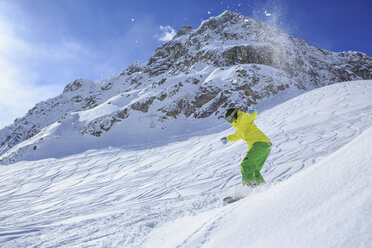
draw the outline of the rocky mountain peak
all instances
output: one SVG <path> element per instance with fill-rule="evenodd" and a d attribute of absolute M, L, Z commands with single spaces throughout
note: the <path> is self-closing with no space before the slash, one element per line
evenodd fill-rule
<path fill-rule="evenodd" d="M 190 68 L 197 63 L 201 63 L 212 64 L 216 66 L 228 66 L 233 64 L 246 63 L 255 63 L 268 65 L 272 66 L 276 64 L 274 60 L 280 61 L 279 54 L 284 52 L 279 49 L 290 49 L 294 43 L 302 44 L 308 46 L 306 42 L 304 43 L 297 39 L 289 36 L 278 29 L 267 25 L 251 18 L 236 13 L 231 11 L 227 11 L 216 17 L 212 17 L 205 21 L 196 29 L 186 26 L 182 28 L 172 40 L 163 44 L 157 48 L 147 64 L 147 72 L 154 76 L 158 75 L 167 71 L 172 74 L 176 74 L 180 72 L 188 72 Z M 231 56 L 238 57 L 240 61 L 231 60 Z M 251 53 L 253 56 L 246 56 Z M 257 54 L 257 49 L 261 49 Z M 241 44 L 245 44 L 244 48 Z"/>
<path fill-rule="evenodd" d="M 79 78 L 70 83 L 66 85 L 63 91 L 63 93 L 73 92 L 77 91 L 84 92 L 90 92 L 95 91 L 97 90 L 97 86 L 93 81 L 81 78 Z"/>
<path fill-rule="evenodd" d="M 232 25 L 242 21 L 247 18 L 237 13 L 230 11 L 226 11 L 224 12 L 218 16 L 209 18 L 208 20 L 202 22 L 198 30 L 199 33 L 203 33 L 206 30 L 213 30 L 224 29 L 224 28 Z"/>
<path fill-rule="evenodd" d="M 193 28 L 190 26 L 183 26 L 183 28 L 182 26 L 180 30 L 179 30 L 174 38 L 178 38 L 182 36 L 186 35 L 193 31 Z"/>
<path fill-rule="evenodd" d="M 37 138 L 43 129 L 50 127 L 49 133 L 53 133 L 53 127 L 57 129 L 55 136 L 63 139 L 62 134 L 68 130 L 79 135 L 100 138 L 104 136 L 109 137 L 113 129 L 120 130 L 120 135 L 126 135 L 125 141 L 135 141 L 137 129 L 140 133 L 156 128 L 167 130 L 172 122 L 183 117 L 191 119 L 219 118 L 226 107 L 236 106 L 244 110 L 251 105 L 273 96 L 286 89 L 307 90 L 339 82 L 372 78 L 372 59 L 363 53 L 357 52 L 336 53 L 311 46 L 307 42 L 288 35 L 276 28 L 230 11 L 226 11 L 219 16 L 208 19 L 195 29 L 189 26 L 182 27 L 171 41 L 164 43 L 154 51 L 147 63 L 136 62 L 120 73 L 99 82 L 82 79 L 77 79 L 67 85 L 62 94 L 46 101 L 39 103 L 23 117 L 16 120 L 14 124 L 0 130 L 0 161 L 11 162 L 22 157 L 22 153 L 35 154 L 30 145 L 24 145 L 22 149 L 14 147 L 26 140 L 35 139 L 31 143 L 43 144 L 48 134 L 40 134 L 44 138 Z M 87 147 L 92 148 L 91 141 L 88 137 Z M 106 144 L 111 144 L 107 137 Z M 97 140 L 97 144 L 103 143 Z"/>

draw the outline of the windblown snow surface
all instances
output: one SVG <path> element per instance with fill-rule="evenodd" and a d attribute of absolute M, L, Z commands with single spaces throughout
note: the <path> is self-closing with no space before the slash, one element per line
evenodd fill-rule
<path fill-rule="evenodd" d="M 201 131 L 187 138 L 146 149 L 134 148 L 114 148 L 88 151 L 67 157 L 34 161 L 23 161 L 0 167 L 0 247 L 332 247 L 370 247 L 372 241 L 372 107 L 372 80 L 336 84 L 311 91 L 273 107 L 271 102 L 262 104 L 258 109 L 266 109 L 257 116 L 256 123 L 269 137 L 274 146 L 262 172 L 268 184 L 254 190 L 242 188 L 239 165 L 246 152 L 246 145 L 241 141 L 224 145 L 218 140 L 234 131 L 224 120 L 216 120 L 215 126 L 226 130 L 210 132 L 216 127 L 206 127 L 204 135 Z M 229 205 L 222 205 L 222 198 L 228 195 L 245 195 L 244 199 Z"/>

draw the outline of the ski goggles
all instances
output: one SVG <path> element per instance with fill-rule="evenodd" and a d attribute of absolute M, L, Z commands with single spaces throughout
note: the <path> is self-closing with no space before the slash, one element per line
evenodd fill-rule
<path fill-rule="evenodd" d="M 233 113 L 228 116 L 224 118 L 229 122 L 232 122 L 233 119 L 235 114 L 237 113 L 237 110 L 235 110 L 232 112 Z"/>

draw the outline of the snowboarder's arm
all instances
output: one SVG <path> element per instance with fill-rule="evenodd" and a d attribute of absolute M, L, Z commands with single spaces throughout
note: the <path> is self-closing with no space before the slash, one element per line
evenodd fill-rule
<path fill-rule="evenodd" d="M 251 110 L 248 110 L 248 112 L 244 114 L 244 116 L 247 120 L 249 122 L 253 121 L 257 116 L 257 111 L 253 109 L 249 109 Z"/>
<path fill-rule="evenodd" d="M 241 138 L 237 133 L 237 132 L 233 134 L 226 137 L 227 140 L 231 142 L 236 141 L 241 139 Z"/>
<path fill-rule="evenodd" d="M 241 129 L 244 129 L 249 127 L 252 123 L 256 117 L 257 115 L 257 111 L 253 110 L 249 110 L 248 112 L 242 112 L 242 113 L 238 118 L 240 119 L 239 124 Z"/>

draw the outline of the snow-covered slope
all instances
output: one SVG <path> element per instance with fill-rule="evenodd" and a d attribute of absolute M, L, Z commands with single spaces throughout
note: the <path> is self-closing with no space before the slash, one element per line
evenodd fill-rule
<path fill-rule="evenodd" d="M 259 114 L 256 123 L 270 138 L 274 145 L 270 156 L 262 171 L 266 181 L 273 184 L 254 192 L 241 190 L 239 165 L 246 152 L 246 145 L 240 141 L 223 146 L 218 139 L 234 131 L 223 120 L 215 121 L 210 127 L 192 135 L 174 137 L 171 143 L 159 143 L 151 147 L 113 148 L 86 151 L 79 154 L 52 159 L 16 163 L 8 166 L 1 166 L 0 179 L 0 247 L 140 247 L 162 243 L 161 247 L 185 244 L 186 247 L 221 244 L 244 245 L 249 235 L 236 237 L 235 234 L 243 234 L 244 230 L 258 235 L 252 238 L 256 246 L 274 244 L 292 247 L 315 245 L 324 241 L 324 247 L 366 247 L 371 241 L 372 222 L 364 222 L 371 218 L 371 171 L 370 167 L 371 155 L 369 151 L 372 122 L 372 105 L 370 98 L 372 91 L 372 80 L 341 83 L 313 90 L 273 107 L 274 103 L 283 101 L 280 95 L 259 105 Z M 222 198 L 229 194 L 248 194 L 245 199 L 233 205 L 221 206 Z M 298 235 L 291 246 L 291 236 L 280 237 L 293 231 Z M 178 228 L 176 233 L 165 230 Z"/>
<path fill-rule="evenodd" d="M 179 130 L 171 130 L 176 124 L 183 128 L 183 133 L 191 133 L 187 130 L 194 131 L 193 124 L 196 120 L 205 120 L 204 126 L 220 117 L 226 107 L 237 106 L 242 109 L 274 96 L 281 92 L 307 90 L 343 81 L 372 78 L 372 58 L 360 52 L 349 52 L 335 53 L 312 46 L 304 41 L 288 35 L 276 28 L 227 10 L 221 15 L 202 22 L 199 28 L 183 27 L 172 40 L 163 44 L 156 50 L 147 63 L 135 63 L 122 72 L 100 82 L 81 79 L 75 80 L 66 86 L 62 94 L 46 101 L 39 103 L 24 116 L 15 120 L 14 124 L 0 130 L 0 163 L 7 164 L 22 160 L 39 159 L 49 157 L 58 157 L 92 149 L 113 146 L 117 147 L 143 144 L 155 140 L 164 140 L 167 135 L 161 135 L 179 133 Z M 55 149 L 45 151 L 46 147 Z"/>
<path fill-rule="evenodd" d="M 195 93 L 201 86 L 189 80 L 188 76 L 184 75 L 173 78 L 168 78 L 166 83 L 154 87 L 150 86 L 116 95 L 94 108 L 70 113 L 58 121 L 47 126 L 37 134 L 18 144 L 0 155 L 0 162 L 7 164 L 22 160 L 37 160 L 45 158 L 58 158 L 62 156 L 71 155 L 91 149 L 104 148 L 111 146 L 119 147 L 146 146 L 153 146 L 160 142 L 164 143 L 172 140 L 174 135 L 185 134 L 192 136 L 195 131 L 203 130 L 209 126 L 213 126 L 217 119 L 214 115 L 207 118 L 197 118 L 190 116 L 178 115 L 177 111 L 171 108 L 184 109 L 181 104 L 174 102 L 175 98 L 185 101 L 191 97 L 199 96 Z M 235 80 L 237 85 L 241 85 L 236 77 L 237 71 L 251 68 L 253 65 L 241 65 L 222 69 L 211 68 L 201 71 L 204 79 L 202 87 L 212 89 L 222 96 L 222 91 L 232 90 L 228 101 L 239 102 L 243 109 L 247 107 L 250 97 L 242 97 L 239 92 L 232 89 L 230 82 Z M 278 85 L 287 85 L 289 79 L 275 69 L 267 66 L 261 66 L 261 72 L 259 76 L 263 81 L 259 84 L 252 86 L 252 91 L 271 96 L 275 95 L 271 90 L 277 93 L 277 89 L 266 90 L 265 87 L 269 85 L 265 81 L 267 76 Z M 200 110 L 190 110 L 189 114 L 200 115 L 209 109 L 213 103 L 207 101 L 204 105 L 200 104 Z M 292 85 L 287 90 L 288 97 L 302 92 Z M 220 110 L 214 114 L 221 114 L 224 110 L 223 106 L 219 106 Z M 193 105 L 198 106 L 197 102 Z"/>
<path fill-rule="evenodd" d="M 305 170 L 282 183 L 253 192 L 245 198 L 234 204 L 199 214 L 192 217 L 184 217 L 154 231 L 144 247 L 211 247 L 215 248 L 236 247 L 265 247 L 269 248 L 308 247 L 369 247 L 372 242 L 372 168 L 371 164 L 372 158 L 371 148 L 372 144 L 372 126 L 354 140 L 312 167 Z"/>

